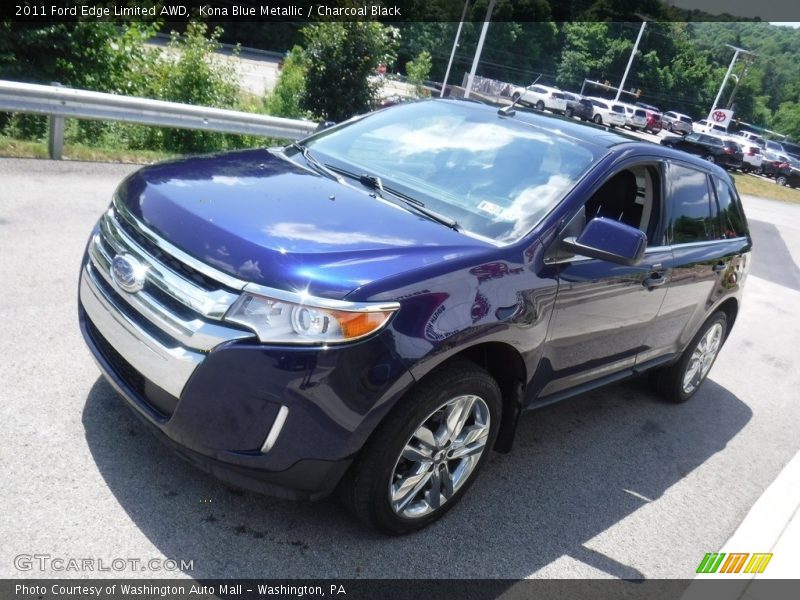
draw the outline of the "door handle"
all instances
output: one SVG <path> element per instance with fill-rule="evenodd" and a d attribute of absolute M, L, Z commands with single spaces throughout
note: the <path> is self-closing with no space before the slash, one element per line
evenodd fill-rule
<path fill-rule="evenodd" d="M 720 273 L 726 270 L 727 269 L 727 265 L 723 262 L 719 262 L 712 267 L 712 271 L 715 273 Z"/>
<path fill-rule="evenodd" d="M 650 276 L 643 280 L 642 285 L 650 289 L 660 286 L 665 284 L 667 280 L 661 272 L 653 272 Z"/>

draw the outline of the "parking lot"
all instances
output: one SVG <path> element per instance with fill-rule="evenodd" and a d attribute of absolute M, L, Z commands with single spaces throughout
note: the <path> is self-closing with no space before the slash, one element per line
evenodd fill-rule
<path fill-rule="evenodd" d="M 0 158 L 0 274 L 6 291 L 0 300 L 0 382 L 0 468 L 3 472 L 0 577 L 287 577 L 338 578 L 552 577 L 691 578 L 701 558 L 722 546 L 763 491 L 800 448 L 800 359 L 796 353 L 800 332 L 800 206 L 747 196 L 744 201 L 755 247 L 744 303 L 734 330 L 704 386 L 688 405 L 662 404 L 639 379 L 600 390 L 530 413 L 521 425 L 513 453 L 493 456 L 468 496 L 447 517 L 422 532 L 402 538 L 386 538 L 368 532 L 332 499 L 313 504 L 288 502 L 234 489 L 184 463 L 155 440 L 102 378 L 79 334 L 76 311 L 78 269 L 86 237 L 118 182 L 135 166 Z M 192 562 L 192 568 L 167 572 L 126 568 L 121 571 L 81 573 L 19 569 L 19 554 L 104 560 L 168 558 Z"/>

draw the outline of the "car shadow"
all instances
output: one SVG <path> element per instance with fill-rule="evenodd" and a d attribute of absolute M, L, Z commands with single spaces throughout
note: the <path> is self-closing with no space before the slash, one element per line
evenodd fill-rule
<path fill-rule="evenodd" d="M 519 428 L 514 450 L 505 456 L 495 453 L 463 502 L 437 523 L 420 532 L 400 538 L 383 537 L 360 526 L 334 498 L 312 503 L 283 501 L 232 488 L 184 462 L 156 440 L 102 377 L 97 380 L 87 398 L 82 417 L 89 449 L 111 492 L 143 534 L 168 558 L 193 561 L 186 574 L 194 578 L 242 577 L 329 578 L 481 578 L 524 578 L 563 556 L 571 557 L 618 579 L 642 579 L 643 573 L 587 547 L 587 542 L 658 497 L 720 450 L 743 428 L 753 415 L 749 407 L 720 385 L 708 379 L 691 402 L 677 406 L 658 401 L 641 378 L 599 390 L 526 414 Z"/>

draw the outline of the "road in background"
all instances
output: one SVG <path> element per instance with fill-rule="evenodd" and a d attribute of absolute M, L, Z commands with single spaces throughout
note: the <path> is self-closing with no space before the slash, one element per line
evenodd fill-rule
<path fill-rule="evenodd" d="M 702 390 L 686 405 L 668 405 L 658 400 L 641 380 L 606 388 L 528 414 L 520 426 L 515 448 L 509 455 L 494 454 L 466 498 L 442 520 L 420 533 L 401 538 L 385 538 L 367 531 L 332 499 L 313 504 L 283 501 L 231 488 L 180 460 L 158 442 L 101 377 L 78 331 L 76 302 L 79 265 L 87 235 L 119 182 L 134 166 L 0 158 L 0 278 L 5 286 L 0 302 L 0 470 L 4 475 L 0 493 L 0 577 L 64 577 L 64 571 L 17 571 L 13 558 L 20 554 L 45 554 L 65 558 L 168 558 L 193 560 L 193 570 L 66 573 L 71 577 L 372 577 L 553 577 L 690 578 L 704 554 L 721 548 L 756 500 L 800 447 L 800 360 L 798 356 L 800 285 L 800 206 L 746 197 L 745 204 L 755 243 L 751 273 L 737 324 Z"/>

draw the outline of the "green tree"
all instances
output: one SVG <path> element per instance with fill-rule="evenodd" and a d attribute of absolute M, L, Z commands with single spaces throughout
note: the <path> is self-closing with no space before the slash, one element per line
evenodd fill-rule
<path fill-rule="evenodd" d="M 308 113 L 299 106 L 305 91 L 305 84 L 306 70 L 303 49 L 296 45 L 285 57 L 279 78 L 275 87 L 265 100 L 265 107 L 268 113 L 277 116 L 289 118 L 306 118 Z"/>
<path fill-rule="evenodd" d="M 432 62 L 430 53 L 426 51 L 422 51 L 415 60 L 406 63 L 406 73 L 408 78 L 408 82 L 414 85 L 417 96 L 427 96 L 428 92 L 424 87 L 424 82 L 429 78 Z"/>
<path fill-rule="evenodd" d="M 236 108 L 240 95 L 238 77 L 234 66 L 214 54 L 221 47 L 218 40 L 223 30 L 218 27 L 209 33 L 206 23 L 190 22 L 183 37 L 173 30 L 166 52 L 160 53 L 137 74 L 133 74 L 144 95 L 158 99 L 197 105 L 224 108 Z M 147 142 L 174 152 L 204 152 L 227 148 L 235 139 L 213 132 L 175 129 L 163 129 L 158 133 L 154 132 Z"/>
<path fill-rule="evenodd" d="M 394 60 L 398 43 L 396 29 L 374 22 L 325 22 L 308 26 L 302 30 L 306 41 L 306 91 L 301 100 L 301 107 L 317 117 L 338 122 L 371 109 L 376 99 L 381 83 L 370 79 L 380 64 L 391 64 Z"/>

